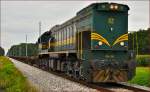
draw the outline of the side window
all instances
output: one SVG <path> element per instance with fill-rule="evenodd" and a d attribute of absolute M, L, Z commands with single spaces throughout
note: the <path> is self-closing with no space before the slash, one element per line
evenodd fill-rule
<path fill-rule="evenodd" d="M 57 32 L 55 33 L 56 35 L 56 47 L 57 45 L 57 39 L 58 35 L 57 37 Z"/>
<path fill-rule="evenodd" d="M 75 23 L 73 29 L 74 27 L 74 35 L 75 35 L 77 30 L 76 29 L 76 25 Z"/>
<path fill-rule="evenodd" d="M 74 30 L 73 25 L 71 26 L 72 32 L 72 38 L 74 35 Z"/>
<path fill-rule="evenodd" d="M 64 46 L 64 35 L 65 37 L 64 33 L 64 29 L 62 29 L 62 34 L 63 36 L 62 40 Z"/>
<path fill-rule="evenodd" d="M 64 35 L 63 40 L 65 40 L 66 36 L 65 29 L 63 29 L 63 33 Z"/>
<path fill-rule="evenodd" d="M 57 31 L 57 46 L 59 46 L 59 35 Z"/>
<path fill-rule="evenodd" d="M 57 31 L 57 46 L 59 46 L 59 35 Z"/>
<path fill-rule="evenodd" d="M 73 29 L 74 35 L 74 41 L 76 41 L 76 32 L 77 32 L 76 28 L 76 24 L 74 23 L 73 27 L 74 31 Z"/>
<path fill-rule="evenodd" d="M 54 37 L 56 40 L 56 33 L 54 33 Z"/>
<path fill-rule="evenodd" d="M 65 44 L 66 36 L 66 31 L 64 27 L 63 31 L 64 30 L 63 34 L 64 32 L 64 46 L 66 43 Z"/>
<path fill-rule="evenodd" d="M 61 44 L 61 31 L 59 29 L 59 47 Z"/>
<path fill-rule="evenodd" d="M 71 24 L 69 27 L 69 33 L 70 31 L 69 38 L 69 44 L 71 44 L 71 39 L 72 35 Z"/>
<path fill-rule="evenodd" d="M 66 30 L 67 33 L 66 42 L 68 46 L 69 40 L 68 42 L 69 34 L 69 29 L 67 25 Z"/>
<path fill-rule="evenodd" d="M 67 38 L 69 38 L 70 32 L 68 31 L 70 31 L 68 26 L 67 28 Z"/>
<path fill-rule="evenodd" d="M 61 44 L 61 31 L 59 31 L 59 36 L 60 46 Z"/>
<path fill-rule="evenodd" d="M 70 36 L 71 38 L 73 33 L 72 32 L 72 24 L 70 27 Z"/>
<path fill-rule="evenodd" d="M 63 30 L 61 28 L 61 43 L 63 46 Z"/>
<path fill-rule="evenodd" d="M 56 31 L 56 41 L 58 41 L 58 35 Z"/>
<path fill-rule="evenodd" d="M 67 28 L 65 28 L 65 32 L 66 36 L 65 35 L 66 45 L 67 43 Z"/>
<path fill-rule="evenodd" d="M 71 40 L 70 38 L 70 44 L 74 43 L 73 42 L 73 33 L 72 24 L 70 27 L 70 36 Z"/>

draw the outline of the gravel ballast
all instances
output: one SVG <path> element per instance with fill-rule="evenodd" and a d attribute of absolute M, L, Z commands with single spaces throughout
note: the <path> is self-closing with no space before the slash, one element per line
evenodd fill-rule
<path fill-rule="evenodd" d="M 49 73 L 45 71 L 41 70 L 37 68 L 23 63 L 13 59 L 11 59 L 11 60 L 19 70 L 23 73 L 25 77 L 27 77 L 30 82 L 38 88 L 40 92 L 100 92 L 95 89 L 89 88 L 85 86 L 78 83 L 74 82 L 71 81 L 55 75 Z"/>

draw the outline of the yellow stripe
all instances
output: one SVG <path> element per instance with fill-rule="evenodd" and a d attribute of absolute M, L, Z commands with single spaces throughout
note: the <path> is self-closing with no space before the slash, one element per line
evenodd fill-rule
<path fill-rule="evenodd" d="M 76 43 L 75 39 L 75 35 L 74 37 L 71 37 L 66 39 L 62 41 L 57 41 L 53 43 L 49 43 L 53 46 L 62 46 L 71 44 L 75 44 Z M 109 46 L 110 46 L 109 42 L 103 37 L 97 33 L 91 33 L 91 40 L 97 40 L 102 42 Z M 113 46 L 118 43 L 122 41 L 128 40 L 128 34 L 125 34 L 117 38 L 113 44 Z M 83 48 L 80 46 L 79 45 L 79 39 L 78 39 L 78 52 L 82 53 L 82 51 L 79 51 L 79 50 Z M 77 36 L 79 38 L 80 38 L 79 32 Z M 41 46 L 44 48 L 46 48 L 46 46 Z M 82 33 L 81 34 L 82 36 Z"/>
<path fill-rule="evenodd" d="M 128 34 L 125 34 L 116 39 L 114 43 L 112 44 L 114 45 L 118 43 L 123 41 L 128 40 Z"/>
<path fill-rule="evenodd" d="M 74 44 L 75 42 L 75 37 L 71 37 L 67 39 L 62 41 L 57 41 L 53 43 L 50 43 L 51 45 L 56 46 L 61 46 L 65 45 Z"/>

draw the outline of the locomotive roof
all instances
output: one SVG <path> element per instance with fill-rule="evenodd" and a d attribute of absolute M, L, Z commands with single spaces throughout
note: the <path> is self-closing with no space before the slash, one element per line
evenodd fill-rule
<path fill-rule="evenodd" d="M 76 16 L 72 18 L 59 25 L 57 25 L 53 26 L 50 30 L 52 33 L 56 31 L 61 28 L 65 28 L 64 27 L 69 25 L 76 21 Z"/>
<path fill-rule="evenodd" d="M 108 7 L 106 8 L 107 9 L 103 9 L 101 10 L 106 11 L 111 10 L 108 8 L 110 5 L 116 5 L 126 7 L 121 11 L 128 11 L 129 9 L 130 8 L 126 5 L 125 4 L 113 3 L 103 2 L 105 3 L 95 3 L 91 4 L 88 6 L 82 9 L 78 12 L 75 14 L 77 15 L 72 18 L 59 25 L 57 25 L 53 26 L 50 30 L 52 33 L 56 31 L 61 28 L 63 28 L 68 25 L 78 20 L 79 19 L 81 18 L 79 17 L 83 17 L 82 14 L 83 16 L 85 12 L 89 12 L 89 10 L 98 6 L 104 5 Z"/>
<path fill-rule="evenodd" d="M 128 5 L 116 3 L 111 3 L 105 2 L 103 3 L 95 3 L 91 4 L 88 6 L 84 8 L 78 12 L 77 11 L 77 15 L 80 15 L 84 12 L 89 9 L 96 8 L 94 7 L 105 5 L 106 7 L 105 9 L 102 9 L 102 7 L 100 7 L 100 10 L 106 11 L 110 10 L 108 7 L 108 6 L 112 5 L 116 5 L 125 7 L 126 8 L 121 11 L 125 11 L 129 10 L 129 9 Z"/>

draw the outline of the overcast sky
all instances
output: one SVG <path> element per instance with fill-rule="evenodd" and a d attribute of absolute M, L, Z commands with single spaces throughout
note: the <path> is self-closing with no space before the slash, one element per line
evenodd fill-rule
<path fill-rule="evenodd" d="M 88 5 L 95 2 L 97 2 L 99 1 L 1 1 L 1 19 L 2 43 L 2 47 L 4 47 L 6 51 L 12 46 L 12 45 L 17 44 L 24 42 L 25 42 L 25 36 L 27 33 L 28 37 L 28 42 L 36 42 L 39 35 L 38 32 L 38 27 L 39 29 L 38 22 L 41 21 L 42 21 L 42 33 L 46 31 L 53 26 L 57 24 L 60 24 L 71 18 L 76 15 L 76 11 L 77 12 Z M 130 9 L 129 14 L 129 31 L 135 31 L 141 29 L 147 29 L 149 25 L 149 1 L 126 1 L 128 0 L 122 1 L 123 0 L 119 1 L 110 1 L 106 0 L 109 2 L 114 2 L 118 3 L 125 4 L 129 5 Z M 99 2 L 103 2 L 102 0 Z"/>

